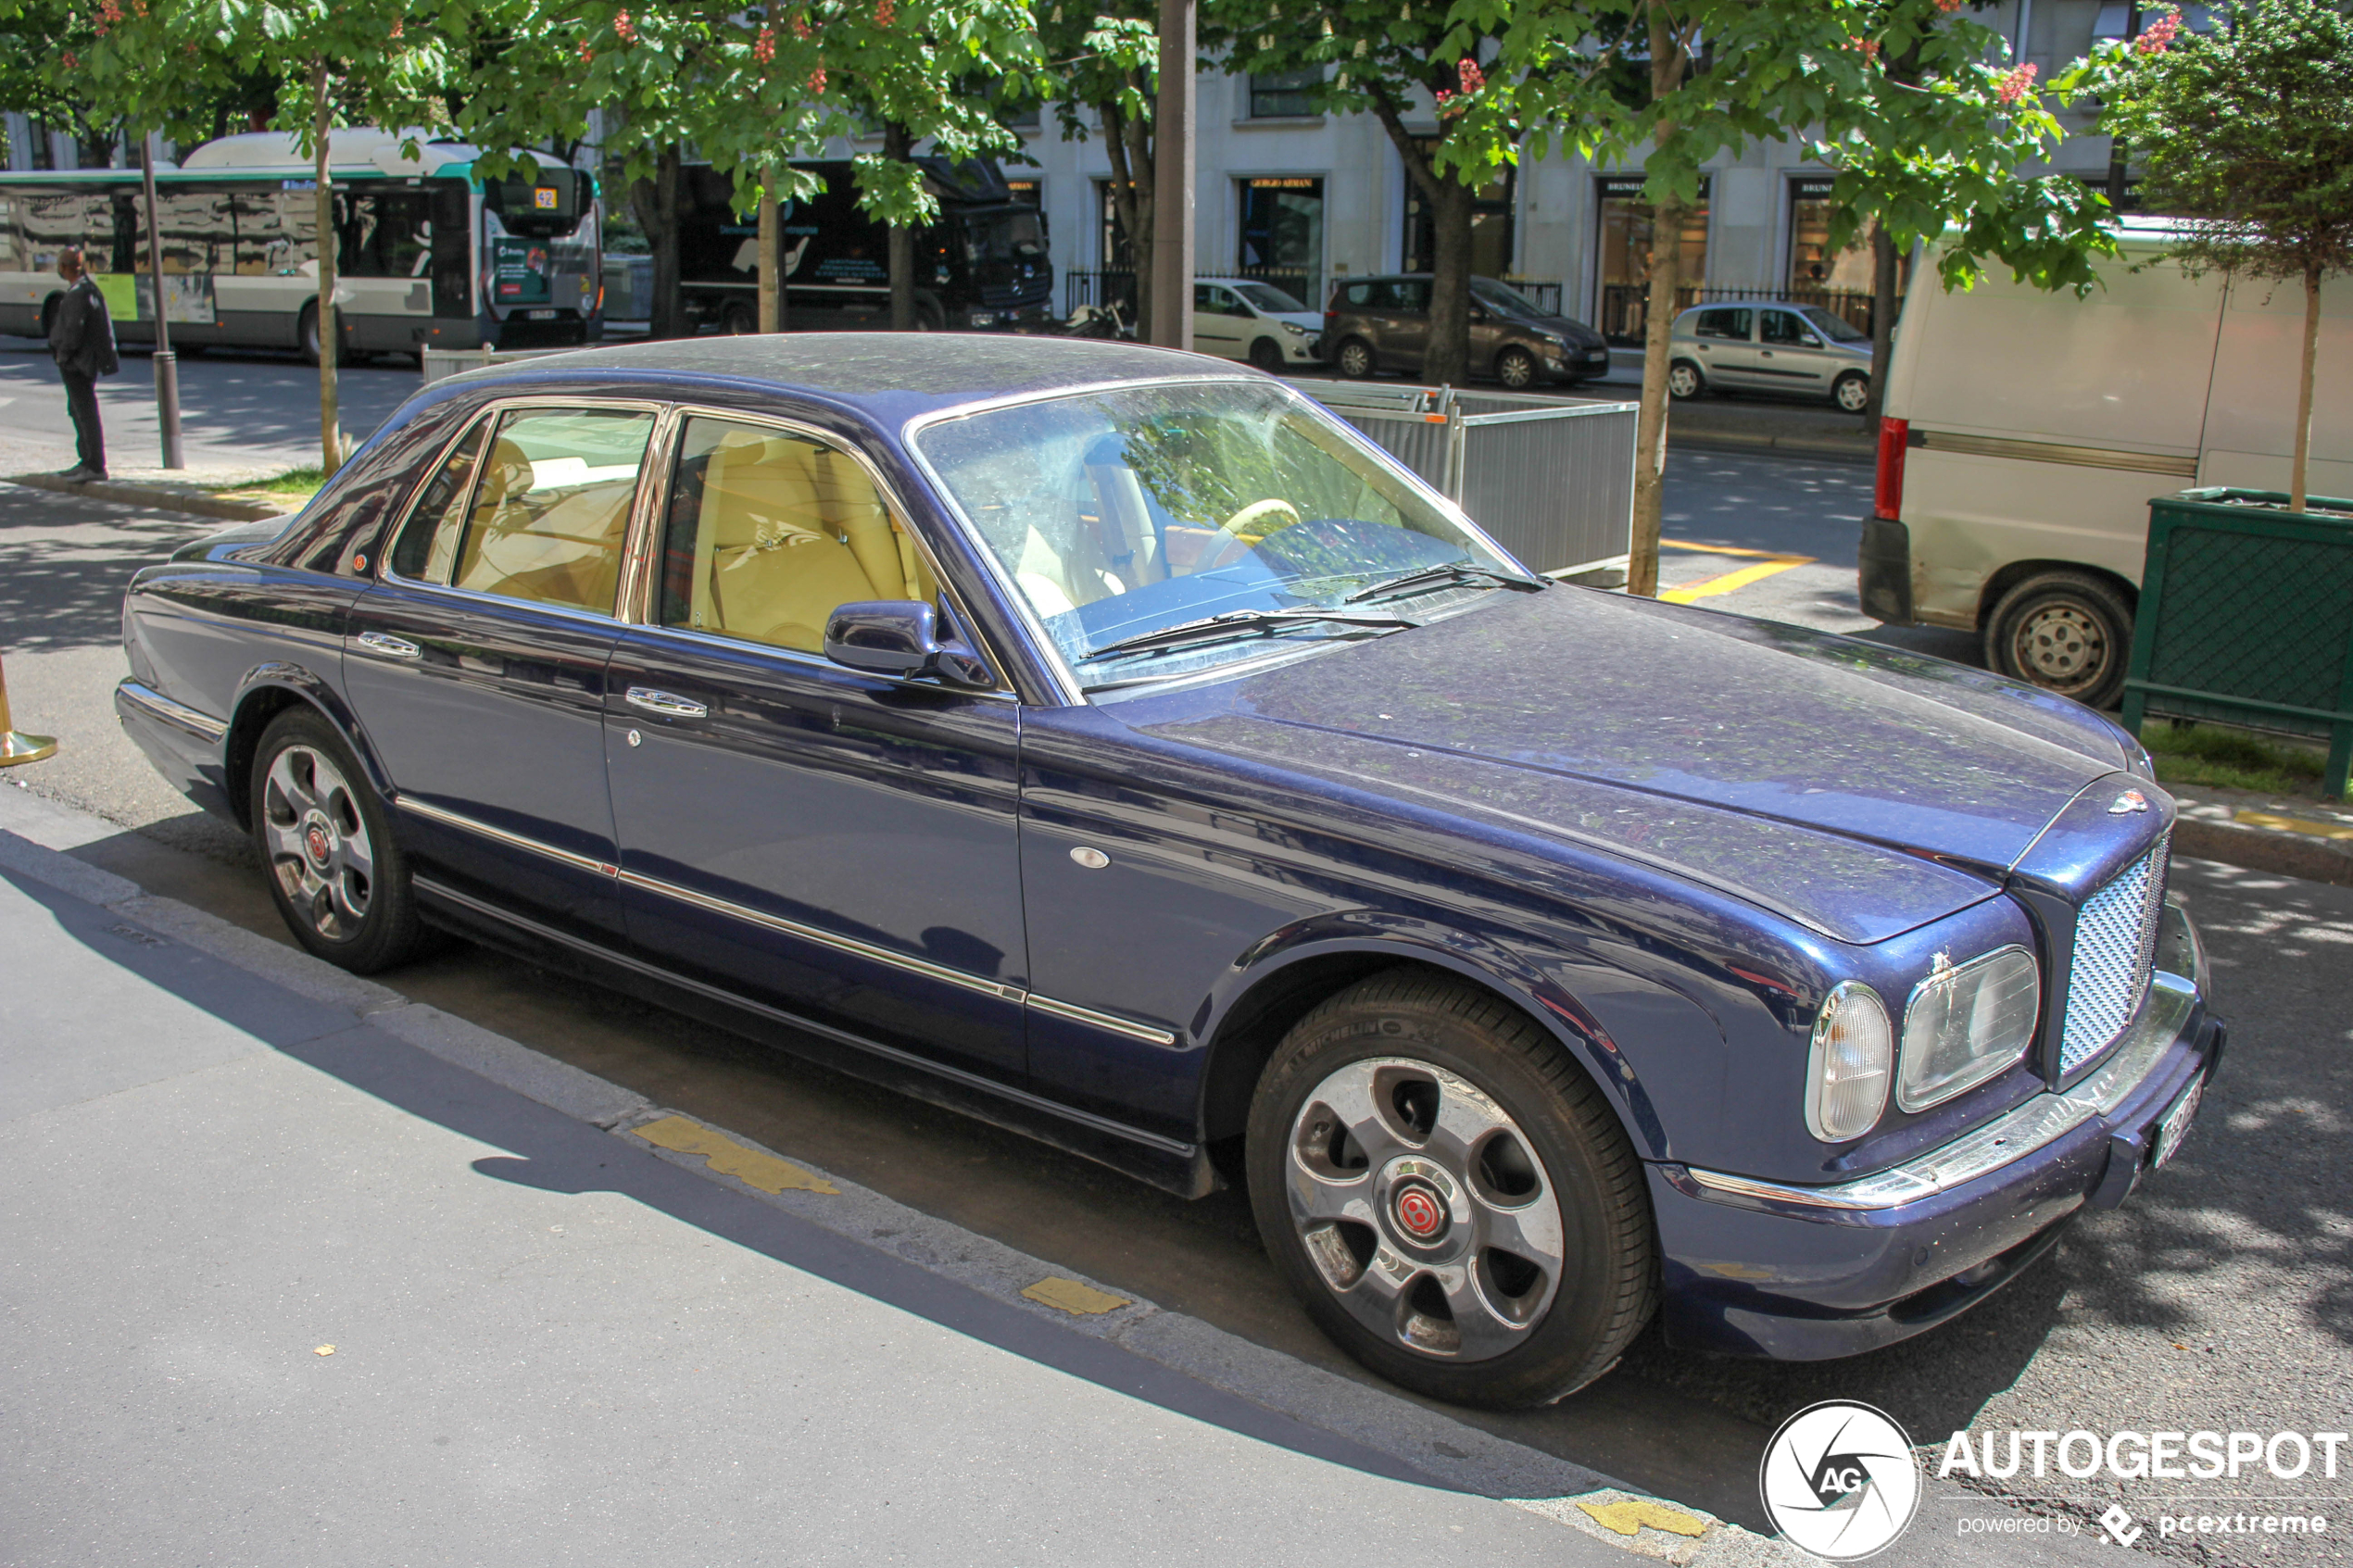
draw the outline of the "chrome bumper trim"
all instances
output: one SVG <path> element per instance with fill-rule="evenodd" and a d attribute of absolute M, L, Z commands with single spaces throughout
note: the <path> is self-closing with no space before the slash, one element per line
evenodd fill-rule
<path fill-rule="evenodd" d="M 217 744 L 225 736 L 228 727 L 226 722 L 167 697 L 136 681 L 125 678 L 116 688 L 117 698 L 153 718 L 174 726 L 208 743 Z"/>
<path fill-rule="evenodd" d="M 1952 1190 L 2033 1154 L 2094 1118 L 2112 1111 L 2140 1085 L 2178 1038 L 2199 1001 L 2206 968 L 2202 946 L 2179 905 L 2169 901 L 2160 919 L 2159 960 L 2188 972 L 2156 972 L 2138 1013 L 2100 1067 L 2066 1093 L 2043 1092 L 1996 1120 L 1898 1166 L 1838 1185 L 1811 1186 L 1766 1182 L 1690 1167 L 1687 1174 L 1704 1192 L 1771 1203 L 1841 1211 L 1884 1210 Z"/>

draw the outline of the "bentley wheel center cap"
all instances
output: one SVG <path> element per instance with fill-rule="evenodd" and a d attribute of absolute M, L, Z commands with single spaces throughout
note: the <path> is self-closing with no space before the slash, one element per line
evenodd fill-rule
<path fill-rule="evenodd" d="M 1426 1245 L 1434 1242 L 1444 1234 L 1451 1221 L 1447 1207 L 1441 1196 L 1431 1187 L 1416 1180 L 1399 1184 L 1392 1195 L 1390 1207 L 1399 1230 L 1413 1241 Z"/>

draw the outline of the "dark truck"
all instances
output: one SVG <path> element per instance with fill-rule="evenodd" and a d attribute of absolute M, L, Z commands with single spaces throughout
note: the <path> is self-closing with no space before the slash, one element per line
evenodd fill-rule
<path fill-rule="evenodd" d="M 915 159 L 940 210 L 937 221 L 915 232 L 916 322 L 926 330 L 1003 330 L 1050 320 L 1052 277 L 1044 217 L 1035 205 L 1018 198 L 993 160 Z M 886 226 L 862 210 L 849 160 L 796 161 L 825 182 L 823 193 L 784 207 L 782 239 L 788 326 L 794 330 L 872 330 L 889 326 L 888 233 Z M 683 296 L 691 320 L 736 332 L 751 332 L 757 322 L 757 223 L 735 209 L 733 178 L 704 164 L 683 169 L 680 259 Z"/>

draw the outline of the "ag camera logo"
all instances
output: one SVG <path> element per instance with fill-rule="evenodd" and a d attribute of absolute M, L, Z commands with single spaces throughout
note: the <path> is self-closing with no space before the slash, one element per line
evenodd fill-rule
<path fill-rule="evenodd" d="M 1810 1553 L 1836 1562 L 1856 1561 L 1880 1552 L 1901 1536 L 1917 1512 L 1923 1480 L 1907 1435 L 1886 1413 L 1861 1402 L 1830 1400 L 1808 1407 L 1783 1423 L 1768 1443 L 1760 1469 L 1760 1498 L 1768 1518 L 1786 1539 Z"/>

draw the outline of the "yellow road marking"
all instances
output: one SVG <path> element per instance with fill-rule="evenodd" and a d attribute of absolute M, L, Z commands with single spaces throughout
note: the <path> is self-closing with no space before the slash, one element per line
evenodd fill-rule
<path fill-rule="evenodd" d="M 1789 558 L 1787 552 L 1766 550 L 1662 539 L 1660 543 L 1661 547 L 1731 557 L 1744 557 L 1771 559 Z"/>
<path fill-rule="evenodd" d="M 1128 1299 L 1096 1289 L 1077 1281 L 1060 1277 L 1049 1277 L 1026 1288 L 1020 1293 L 1023 1297 L 1076 1315 L 1092 1315 L 1105 1313 L 1129 1304 Z"/>
<path fill-rule="evenodd" d="M 733 1175 L 753 1187 L 774 1195 L 788 1188 L 837 1196 L 839 1189 L 818 1175 L 782 1159 L 754 1149 L 682 1117 L 672 1116 L 632 1129 L 633 1134 L 664 1149 L 707 1157 L 709 1170 L 718 1173 Z"/>
<path fill-rule="evenodd" d="M 1813 563 L 1814 558 L 1784 556 L 1776 558 L 1660 593 L 1658 596 L 1664 602 L 1690 603 L 1699 598 L 1730 593 L 1754 583 L 1796 567 Z"/>
<path fill-rule="evenodd" d="M 1631 1537 L 1644 1525 L 1693 1538 L 1702 1536 L 1706 1528 L 1705 1522 L 1688 1513 L 1650 1499 L 1629 1499 L 1607 1504 L 1579 1501 L 1577 1506 L 1597 1523 L 1615 1533 Z"/>
<path fill-rule="evenodd" d="M 2338 840 L 2353 841 L 2353 825 L 2327 822 L 2262 811 L 2241 809 L 2234 813 L 2235 820 L 2254 826 L 2308 834 Z"/>

